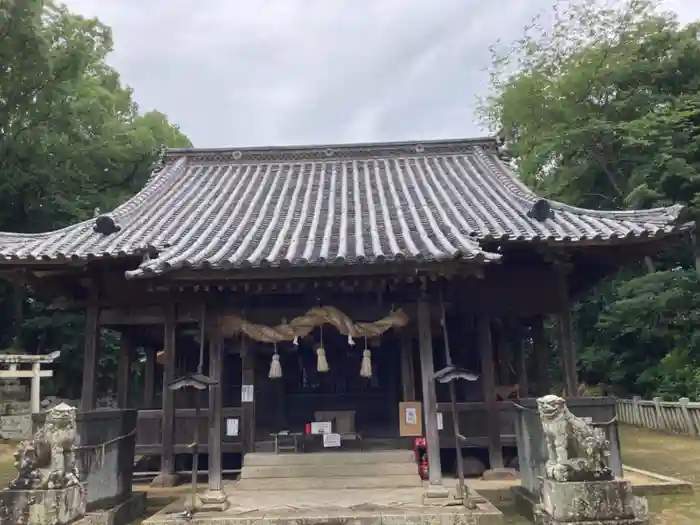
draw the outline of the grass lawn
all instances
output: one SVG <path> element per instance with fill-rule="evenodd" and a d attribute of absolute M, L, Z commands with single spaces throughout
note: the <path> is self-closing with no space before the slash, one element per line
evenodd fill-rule
<path fill-rule="evenodd" d="M 694 484 L 695 494 L 672 496 L 658 496 L 650 498 L 650 507 L 653 517 L 652 524 L 657 525 L 700 525 L 700 439 L 683 436 L 668 435 L 648 430 L 624 426 L 620 431 L 624 463 L 630 466 L 689 481 Z"/>

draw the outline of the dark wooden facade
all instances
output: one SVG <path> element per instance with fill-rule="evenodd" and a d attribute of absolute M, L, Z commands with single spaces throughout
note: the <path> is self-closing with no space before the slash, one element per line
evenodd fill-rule
<path fill-rule="evenodd" d="M 228 150 L 179 150 L 170 152 L 143 191 L 110 214 L 65 229 L 36 236 L 0 234 L 0 256 L 5 277 L 56 300 L 56 307 L 87 311 L 82 411 L 95 409 L 95 373 L 100 354 L 98 332 L 101 326 L 121 331 L 123 341 L 117 381 L 119 406 L 129 405 L 130 363 L 136 346 L 146 349 L 144 397 L 139 407 L 137 453 L 161 456 L 161 471 L 155 483 L 175 483 L 175 455 L 187 453 L 197 425 L 207 441 L 210 492 L 204 499 L 215 505 L 221 501 L 222 454 L 250 452 L 270 441 L 269 434 L 280 430 L 301 431 L 319 410 L 354 410 L 356 430 L 368 440 L 394 440 L 395 446 L 409 446 L 398 435 L 399 401 L 422 401 L 432 484 L 441 484 L 440 448 L 454 448 L 447 389 L 432 380 L 433 372 L 445 365 L 445 331 L 453 362 L 480 374 L 478 382 L 459 384 L 457 409 L 466 446 L 488 449 L 490 468 L 503 467 L 503 446 L 516 443 L 508 403 L 496 396 L 518 388 L 520 396 L 549 393 L 550 342 L 544 339 L 543 320 L 554 317 L 566 391 L 573 394 L 578 384 L 574 338 L 569 309 L 572 298 L 624 264 L 634 264 L 668 244 L 681 241 L 693 225 L 683 222 L 681 207 L 635 212 L 602 212 L 577 209 L 540 199 L 523 187 L 498 157 L 495 140 L 478 140 L 299 148 Z M 277 325 L 322 304 L 337 307 L 355 322 L 373 322 L 399 307 L 409 316 L 407 326 L 389 330 L 371 344 L 373 377 L 361 378 L 359 373 L 364 341 L 359 337 L 354 348 L 329 325 L 322 329 L 330 372 L 317 373 L 313 343 L 321 337 L 318 328 L 296 348 L 288 340 L 278 344 L 283 374 L 278 380 L 267 377 L 274 346 L 223 331 L 232 314 L 260 324 Z M 202 347 L 203 371 L 219 383 L 200 399 L 203 410 L 196 422 L 193 397 L 165 388 L 180 374 L 196 371 Z M 241 385 L 254 386 L 254 402 L 241 403 Z M 238 418 L 238 436 L 227 435 L 227 420 Z M 443 430 L 437 428 L 437 412 L 443 413 Z"/>

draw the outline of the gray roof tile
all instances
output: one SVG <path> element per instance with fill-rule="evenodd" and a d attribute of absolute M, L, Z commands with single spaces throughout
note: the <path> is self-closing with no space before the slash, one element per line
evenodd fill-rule
<path fill-rule="evenodd" d="M 498 260 L 500 255 L 483 250 L 479 243 L 486 240 L 606 243 L 621 239 L 669 235 L 688 226 L 678 223 L 683 206 L 636 211 L 591 211 L 549 201 L 553 216 L 542 221 L 528 216 L 538 198 L 521 183 L 497 155 L 494 140 L 475 140 L 285 148 L 251 148 L 239 150 L 170 150 L 164 169 L 154 174 L 142 191 L 109 214 L 122 229 L 108 236 L 94 231 L 94 219 L 51 232 L 36 234 L 0 233 L 0 258 L 19 261 L 116 257 L 139 254 L 151 248 L 159 254 L 127 274 L 132 277 L 152 275 L 179 268 L 238 268 L 267 266 L 377 263 L 397 260 L 436 261 L 458 258 L 487 262 Z"/>

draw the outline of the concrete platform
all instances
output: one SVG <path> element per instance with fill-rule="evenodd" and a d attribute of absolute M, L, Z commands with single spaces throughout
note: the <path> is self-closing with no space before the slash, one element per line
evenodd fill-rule
<path fill-rule="evenodd" d="M 333 523 L 339 525 L 401 525 L 408 524 L 463 525 L 500 525 L 504 522 L 502 513 L 486 500 L 478 504 L 478 509 L 471 511 L 461 506 L 451 506 L 431 501 L 423 500 L 424 488 L 400 489 L 351 489 L 339 491 L 328 490 L 236 492 L 235 485 L 228 485 L 226 489 L 230 505 L 229 509 L 223 512 L 197 512 L 189 523 L 196 525 L 259 525 L 263 524 L 308 525 Z M 174 525 L 183 522 L 176 515 L 186 509 L 189 498 L 186 496 L 143 522 L 143 525 Z"/>

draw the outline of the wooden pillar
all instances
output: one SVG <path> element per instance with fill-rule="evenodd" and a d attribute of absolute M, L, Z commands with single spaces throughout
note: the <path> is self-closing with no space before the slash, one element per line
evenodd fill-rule
<path fill-rule="evenodd" d="M 228 505 L 226 496 L 222 489 L 222 388 L 224 352 L 224 341 L 218 317 L 214 323 L 210 323 L 209 356 L 209 377 L 217 383 L 209 388 L 209 424 L 208 447 L 209 458 L 208 491 L 200 497 L 203 505 L 207 510 L 224 510 Z"/>
<path fill-rule="evenodd" d="M 514 353 L 516 357 L 516 370 L 520 397 L 529 397 L 530 390 L 527 361 L 527 350 L 522 336 L 523 332 L 522 327 L 518 326 L 516 330 L 513 331 L 513 343 Z"/>
<path fill-rule="evenodd" d="M 156 351 L 155 349 L 150 347 L 145 349 L 146 354 L 146 358 L 144 372 L 144 393 L 143 408 L 148 409 L 154 408 L 155 388 Z"/>
<path fill-rule="evenodd" d="M 242 415 L 242 444 L 244 452 L 255 452 L 255 364 L 254 360 L 255 356 L 251 346 L 245 340 L 241 346 L 242 372 L 242 397 L 241 401 Z M 251 402 L 243 402 L 243 390 L 247 387 L 253 389 L 253 397 Z"/>
<path fill-rule="evenodd" d="M 491 334 L 491 320 L 485 316 L 478 316 L 477 321 L 477 335 L 482 371 L 482 381 L 487 423 L 488 444 L 490 465 L 491 469 L 504 468 L 500 432 L 500 415 L 495 393 L 495 371 L 493 355 L 493 346 Z"/>
<path fill-rule="evenodd" d="M 510 342 L 509 338 L 510 332 L 506 319 L 502 319 L 497 325 L 498 326 L 496 341 L 497 349 L 497 353 L 499 384 L 503 386 L 512 386 L 513 384 L 511 373 L 510 355 L 509 348 Z"/>
<path fill-rule="evenodd" d="M 559 268 L 560 273 L 559 284 L 560 301 L 562 306 L 562 311 L 556 317 L 558 343 L 563 370 L 564 384 L 567 396 L 572 397 L 576 396 L 578 385 L 577 360 L 573 330 L 570 309 L 570 301 L 568 285 L 566 273 L 567 269 L 566 265 L 562 264 Z"/>
<path fill-rule="evenodd" d="M 99 360 L 99 338 L 100 334 L 99 323 L 99 294 L 97 283 L 93 282 L 88 291 L 88 298 L 86 312 L 85 339 L 85 349 L 84 356 L 81 398 L 81 411 L 86 412 L 94 410 L 96 405 L 96 382 Z"/>
<path fill-rule="evenodd" d="M 122 332 L 120 338 L 120 349 L 118 359 L 117 384 L 117 407 L 121 409 L 128 409 L 129 384 L 131 363 L 133 352 L 133 345 L 129 334 Z"/>
<path fill-rule="evenodd" d="M 163 361 L 162 414 L 162 433 L 161 466 L 159 474 L 152 483 L 152 487 L 171 487 L 177 485 L 178 479 L 175 473 L 174 455 L 175 413 L 174 392 L 168 387 L 175 380 L 176 356 L 176 311 L 174 303 L 168 302 L 165 306 Z"/>
<path fill-rule="evenodd" d="M 533 346 L 533 358 L 534 380 L 536 389 L 535 393 L 540 396 L 546 395 L 550 393 L 551 387 L 549 376 L 549 349 L 548 342 L 545 338 L 543 320 L 543 316 L 537 316 L 533 321 L 531 326 Z"/>
<path fill-rule="evenodd" d="M 425 298 L 421 298 L 418 303 L 417 315 L 419 338 L 419 344 L 423 398 L 423 408 L 429 470 L 429 480 L 430 488 L 428 496 L 443 496 L 446 491 L 442 485 L 442 472 L 441 468 L 439 434 L 437 424 L 437 404 L 435 387 L 433 354 L 430 311 L 429 304 Z"/>
<path fill-rule="evenodd" d="M 578 389 L 578 376 L 576 364 L 577 360 L 570 311 L 567 309 L 557 316 L 558 332 L 563 370 L 564 382 L 567 397 L 575 397 Z"/>
<path fill-rule="evenodd" d="M 401 357 L 402 399 L 404 402 L 415 401 L 415 387 L 414 374 L 413 351 L 413 333 L 405 328 L 400 335 Z"/>

